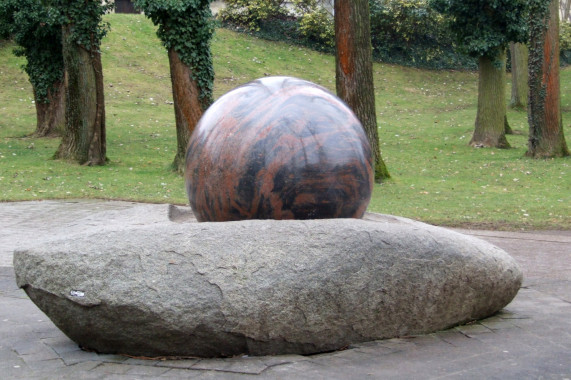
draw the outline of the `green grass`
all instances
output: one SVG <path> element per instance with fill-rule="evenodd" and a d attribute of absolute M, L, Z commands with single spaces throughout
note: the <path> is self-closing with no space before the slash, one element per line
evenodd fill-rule
<path fill-rule="evenodd" d="M 481 227 L 499 229 L 571 229 L 571 159 L 535 160 L 524 158 L 527 141 L 527 115 L 523 112 L 509 111 L 508 119 L 517 134 L 507 137 L 513 149 L 475 149 L 468 146 L 475 118 L 477 94 L 477 74 L 472 72 L 448 71 L 429 71 L 375 63 L 375 82 L 382 154 L 394 179 L 376 187 L 368 210 L 404 216 L 440 225 Z M 166 52 L 155 35 L 155 27 L 141 15 L 108 15 L 112 29 L 102 45 L 106 95 L 107 139 L 109 165 L 102 167 L 85 167 L 51 159 L 59 143 L 59 139 L 38 139 L 26 137 L 35 130 L 35 112 L 30 85 L 20 67 L 24 61 L 11 55 L 12 45 L 0 41 L 0 201 L 75 198 L 98 198 L 187 204 L 183 178 L 169 171 L 176 149 L 174 118 Z M 217 97 L 240 84 L 265 75 L 290 75 L 310 80 L 334 90 L 334 57 L 290 45 L 268 42 L 219 28 L 212 45 L 216 76 L 215 93 Z M 561 71 L 561 89 L 565 133 L 569 141 L 571 134 L 571 68 Z"/>

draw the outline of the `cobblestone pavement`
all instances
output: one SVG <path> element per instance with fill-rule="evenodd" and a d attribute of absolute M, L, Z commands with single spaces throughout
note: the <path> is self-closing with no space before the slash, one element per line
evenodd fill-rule
<path fill-rule="evenodd" d="M 523 268 L 525 278 L 523 287 L 513 302 L 497 315 L 479 322 L 432 334 L 371 342 L 352 346 L 343 351 L 309 356 L 242 357 L 226 359 L 146 360 L 117 355 L 103 355 L 83 351 L 58 330 L 16 285 L 12 265 L 12 253 L 15 248 L 104 229 L 117 229 L 139 224 L 161 223 L 167 216 L 169 205 L 160 205 L 82 200 L 78 201 L 56 201 L 0 203 L 0 379 L 152 379 L 156 378 L 185 379 L 462 379 L 571 379 L 571 231 L 513 232 L 459 230 L 492 242 L 513 255 Z"/>

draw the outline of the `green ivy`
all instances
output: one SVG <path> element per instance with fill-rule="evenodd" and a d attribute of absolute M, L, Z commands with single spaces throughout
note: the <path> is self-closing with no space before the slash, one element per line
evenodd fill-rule
<path fill-rule="evenodd" d="M 50 6 L 50 15 L 53 23 L 65 26 L 71 26 L 71 33 L 70 38 L 85 49 L 92 52 L 98 52 L 103 38 L 109 30 L 109 24 L 102 21 L 102 16 L 113 8 L 113 3 L 109 0 L 43 0 Z"/>
<path fill-rule="evenodd" d="M 28 75 L 35 93 L 35 101 L 42 103 L 49 103 L 48 92 L 57 90 L 56 84 L 63 80 L 64 72 L 61 38 L 61 26 L 50 17 L 49 10 L 40 0 L 3 0 L 0 4 L 0 36 L 4 38 L 11 37 L 18 46 L 14 51 L 14 55 L 26 57 L 26 64 L 22 67 Z"/>
<path fill-rule="evenodd" d="M 543 107 L 538 107 L 537 104 L 543 104 L 546 96 L 546 87 L 543 83 L 544 45 L 544 36 L 548 26 L 549 10 L 550 0 L 528 0 L 529 12 L 528 24 L 529 26 L 529 58 L 528 62 L 529 74 L 529 82 L 530 90 L 534 92 L 536 96 L 530 98 L 530 109 L 532 112 L 529 118 L 530 130 L 536 128 L 538 121 L 543 118 L 544 111 Z M 533 135 L 529 138 L 536 139 Z"/>
<path fill-rule="evenodd" d="M 529 54 L 529 61 L 528 63 L 531 76 L 530 81 L 534 81 L 534 74 L 540 73 L 543 65 L 543 60 L 544 40 L 542 36 L 544 35 L 548 24 L 545 19 L 549 16 L 549 0 L 528 0 L 529 12 L 530 17 L 529 17 L 528 22 L 530 39 Z"/>
<path fill-rule="evenodd" d="M 0 3 L 0 39 L 8 39 L 12 37 L 14 25 L 14 14 L 18 8 L 18 0 L 6 0 L 1 2 Z"/>
<path fill-rule="evenodd" d="M 477 67 L 476 62 L 473 58 L 455 52 L 455 40 L 450 36 L 445 17 L 429 7 L 426 0 L 369 0 L 371 16 L 371 34 L 374 59 L 378 61 L 435 69 L 446 68 L 460 68 L 473 69 Z M 246 32 L 268 40 L 283 41 L 308 47 L 316 50 L 330 53 L 334 53 L 334 28 L 333 15 L 329 13 L 330 9 L 323 7 L 325 0 L 292 0 L 288 9 L 284 5 L 284 1 L 276 0 L 258 0 L 254 1 L 236 0 L 228 0 L 229 5 L 219 16 L 224 27 L 241 32 Z"/>
<path fill-rule="evenodd" d="M 202 106 L 205 110 L 212 102 L 212 96 L 214 76 L 210 44 L 214 30 L 214 25 L 210 8 L 210 0 L 135 0 L 135 5 L 143 10 L 146 16 L 151 19 L 154 24 L 158 26 L 157 35 L 167 49 L 174 48 L 180 57 L 183 63 L 191 69 L 192 77 L 198 84 Z"/>
<path fill-rule="evenodd" d="M 371 35 L 373 47 L 373 54 L 376 59 L 386 62 L 432 68 L 465 68 L 472 69 L 476 68 L 475 61 L 471 58 L 455 52 L 455 39 L 451 37 L 447 24 L 448 18 L 429 7 L 427 0 L 368 0 L 371 14 Z"/>
<path fill-rule="evenodd" d="M 450 30 L 455 34 L 459 51 L 474 57 L 485 56 L 495 60 L 499 52 L 507 48 L 509 42 L 527 42 L 527 0 L 429 0 L 430 7 L 448 16 Z"/>

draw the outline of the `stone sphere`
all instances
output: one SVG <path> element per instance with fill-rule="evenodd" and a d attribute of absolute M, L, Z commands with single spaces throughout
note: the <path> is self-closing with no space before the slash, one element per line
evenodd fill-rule
<path fill-rule="evenodd" d="M 186 189 L 191 207 L 198 221 L 226 221 L 250 219 L 292 219 L 361 218 L 370 200 L 373 184 L 372 153 L 365 133 L 357 117 L 341 100 L 322 87 L 307 81 L 289 77 L 266 77 L 238 87 L 218 99 L 204 114 L 191 136 L 186 155 Z"/>

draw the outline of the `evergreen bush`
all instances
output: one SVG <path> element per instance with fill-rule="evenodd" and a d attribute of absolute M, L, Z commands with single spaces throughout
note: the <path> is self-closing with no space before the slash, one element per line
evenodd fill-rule
<path fill-rule="evenodd" d="M 285 0 L 225 0 L 225 7 L 220 11 L 218 16 L 222 22 L 244 27 L 255 31 L 259 31 L 262 23 L 269 20 L 287 18 L 289 13 L 285 6 Z"/>
<path fill-rule="evenodd" d="M 293 0 L 294 8 L 293 12 L 297 17 L 299 24 L 298 29 L 300 33 L 308 42 L 327 47 L 333 48 L 335 44 L 335 31 L 332 11 L 325 7 L 322 1 L 316 0 Z"/>
<path fill-rule="evenodd" d="M 371 32 L 374 58 L 379 61 L 427 68 L 466 69 L 475 69 L 477 65 L 474 59 L 457 53 L 454 48 L 454 41 L 447 31 L 445 18 L 430 8 L 425 0 L 369 0 L 371 16 Z M 293 0 L 291 8 L 286 8 L 284 0 L 228 0 L 226 8 L 220 12 L 219 17 L 225 27 L 247 32 L 262 38 L 273 40 L 281 40 L 306 46 L 321 51 L 332 52 L 334 48 L 334 32 L 333 15 L 329 13 L 320 0 Z"/>
<path fill-rule="evenodd" d="M 560 22 L 560 60 L 562 65 L 571 65 L 571 23 L 567 22 Z"/>
<path fill-rule="evenodd" d="M 447 28 L 445 17 L 429 7 L 426 0 L 369 0 L 371 16 L 371 31 L 374 59 L 386 62 L 429 68 L 444 68 L 448 69 L 459 68 L 476 69 L 476 63 L 472 58 L 456 53 L 454 40 Z"/>

